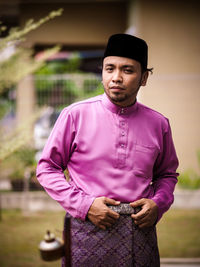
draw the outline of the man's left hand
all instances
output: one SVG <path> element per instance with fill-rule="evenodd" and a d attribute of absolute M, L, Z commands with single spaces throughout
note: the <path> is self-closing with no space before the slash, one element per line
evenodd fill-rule
<path fill-rule="evenodd" d="M 157 219 L 158 215 L 158 207 L 156 203 L 153 200 L 149 199 L 143 198 L 141 199 L 130 203 L 130 205 L 134 208 L 139 207 L 142 209 L 136 214 L 132 214 L 131 216 L 133 219 L 135 224 L 139 226 L 139 228 L 145 228 L 150 227 L 154 225 Z"/>

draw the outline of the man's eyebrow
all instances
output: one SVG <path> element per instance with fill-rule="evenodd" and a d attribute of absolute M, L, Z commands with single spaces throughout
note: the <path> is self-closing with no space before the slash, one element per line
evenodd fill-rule
<path fill-rule="evenodd" d="M 135 66 L 131 64 L 124 64 L 126 65 L 122 65 L 121 68 L 135 68 Z M 114 67 L 115 65 L 116 64 L 108 63 L 104 65 L 106 66 L 104 67 L 110 66 Z"/>
<path fill-rule="evenodd" d="M 126 65 L 121 66 L 124 68 L 135 68 L 135 66 L 130 64 L 126 64 Z"/>
<path fill-rule="evenodd" d="M 123 68 L 135 68 L 135 66 L 131 64 L 126 64 L 119 67 Z M 116 64 L 108 63 L 104 65 L 106 66 L 104 67 L 109 67 L 107 66 L 111 67 L 114 67 L 115 65 Z"/>
<path fill-rule="evenodd" d="M 114 66 L 114 64 L 108 63 L 104 65 L 106 66 L 104 67 L 110 66 Z"/>

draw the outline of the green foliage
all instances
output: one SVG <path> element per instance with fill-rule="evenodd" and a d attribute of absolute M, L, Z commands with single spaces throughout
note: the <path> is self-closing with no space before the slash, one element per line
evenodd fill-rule
<path fill-rule="evenodd" d="M 23 146 L 19 149 L 13 153 L 4 160 L 1 163 L 0 170 L 2 174 L 3 172 L 4 177 L 13 180 L 19 179 L 23 179 L 25 170 L 28 168 L 30 172 L 34 175 L 34 173 L 36 166 L 35 153 L 35 149 L 30 146 L 26 145 L 27 146 Z"/>
<path fill-rule="evenodd" d="M 194 190 L 195 189 L 199 189 L 200 187 L 200 177 L 194 170 L 190 169 L 187 170 L 181 174 L 180 173 L 178 184 L 179 186 L 185 189 L 190 189 Z"/>
<path fill-rule="evenodd" d="M 16 85 L 20 80 L 29 74 L 34 73 L 37 69 L 42 67 L 46 59 L 49 54 L 53 54 L 61 48 L 57 47 L 48 50 L 44 53 L 44 57 L 39 60 L 41 61 L 36 61 L 33 56 L 33 52 L 31 49 L 27 49 L 20 47 L 20 45 L 27 33 L 38 28 L 40 26 L 46 22 L 56 17 L 61 15 L 64 9 L 58 9 L 60 10 L 50 12 L 47 16 L 35 22 L 33 19 L 29 20 L 22 29 L 20 28 L 11 28 L 11 29 L 7 37 L 1 38 L 0 47 L 0 54 L 10 47 L 15 47 L 12 56 L 6 59 L 0 61 L 0 94 L 5 91 Z M 0 32 L 5 30 L 5 26 L 0 23 Z"/>
<path fill-rule="evenodd" d="M 46 63 L 46 64 L 36 71 L 36 76 L 35 82 L 37 94 L 38 104 L 39 106 L 48 105 L 53 106 L 60 110 L 64 107 L 76 101 L 82 100 L 82 99 L 94 96 L 103 92 L 101 83 L 99 79 L 95 75 L 82 73 L 78 70 L 81 63 L 81 59 L 77 53 L 73 53 L 69 59 L 64 61 L 51 61 Z M 56 95 L 58 99 L 58 103 L 56 103 Z"/>
<path fill-rule="evenodd" d="M 30 143 L 32 139 L 32 126 L 35 121 L 39 118 L 44 111 L 46 109 L 42 109 L 38 111 L 37 111 L 22 124 L 21 124 L 11 132 L 9 133 L 6 132 L 1 129 L 0 130 L 0 162 L 6 159 L 13 153 L 18 150 L 25 145 Z"/>
<path fill-rule="evenodd" d="M 46 51 L 46 56 L 43 57 L 40 61 L 36 61 L 33 56 L 32 57 L 33 51 L 30 49 L 18 48 L 14 54 L 7 60 L 0 62 L 0 66 L 1 70 L 0 75 L 0 92 L 1 94 L 6 90 L 14 86 L 22 79 L 29 74 L 34 73 L 37 69 L 42 67 L 45 63 L 45 61 L 46 57 L 57 52 L 60 48 L 56 46 Z"/>
<path fill-rule="evenodd" d="M 12 105 L 11 102 L 6 99 L 0 99 L 0 120 L 2 119 L 9 110 L 11 110 Z"/>
<path fill-rule="evenodd" d="M 190 169 L 187 170 L 180 174 L 178 181 L 178 184 L 181 188 L 195 190 L 200 188 L 200 174 L 196 173 L 194 170 Z M 200 168 L 200 151 L 197 151 L 197 158 Z"/>
<path fill-rule="evenodd" d="M 77 53 L 74 53 L 73 56 L 66 61 L 52 61 L 48 62 L 36 71 L 36 80 L 35 84 L 36 88 L 38 103 L 39 106 L 48 105 L 52 106 L 56 105 L 62 106 L 62 103 L 56 103 L 54 95 L 60 95 L 59 101 L 63 101 L 63 105 L 68 105 L 76 99 L 79 95 L 79 91 L 74 80 L 72 79 L 63 79 L 62 75 L 72 73 L 79 73 L 78 69 L 81 62 L 80 58 Z"/>
<path fill-rule="evenodd" d="M 51 55 L 58 51 L 60 48 L 57 46 L 51 49 L 45 51 L 44 55 L 40 61 L 36 61 L 32 56 L 33 52 L 31 49 L 27 49 L 20 47 L 20 45 L 27 33 L 38 28 L 39 26 L 52 19 L 62 14 L 63 9 L 58 9 L 60 10 L 50 12 L 47 16 L 35 22 L 33 19 L 29 20 L 23 28 L 15 28 L 11 29 L 7 37 L 1 38 L 0 47 L 0 94 L 2 98 L 0 105 L 1 110 L 0 114 L 0 118 L 9 110 L 9 105 L 6 97 L 5 96 L 5 92 L 15 87 L 18 82 L 23 78 L 29 74 L 34 72 L 43 65 L 47 58 Z M 10 134 L 5 134 L 1 128 L 0 131 L 0 161 L 4 160 L 14 152 L 21 148 L 26 144 L 30 142 L 32 129 L 31 128 L 34 121 L 38 118 L 39 112 L 36 112 L 27 122 L 20 126 L 16 129 Z M 14 45 L 15 49 L 11 57 L 2 59 L 1 54 L 2 52 L 2 56 L 6 49 Z M 7 27 L 0 23 L 0 32 L 4 31 Z"/>
<path fill-rule="evenodd" d="M 38 105 L 41 106 L 45 105 L 54 107 L 58 110 L 60 110 L 73 102 L 98 95 L 99 94 L 103 93 L 103 87 L 100 80 L 95 74 L 75 73 L 77 72 L 69 74 L 41 75 L 35 75 L 35 82 L 37 95 Z"/>
<path fill-rule="evenodd" d="M 80 56 L 79 58 L 78 54 L 74 53 L 73 57 L 69 58 L 69 60 L 67 61 L 52 61 L 48 62 L 34 73 L 41 75 L 47 75 L 58 74 L 73 73 L 78 72 L 78 69 L 80 65 L 81 61 Z"/>
<path fill-rule="evenodd" d="M 84 84 L 84 91 L 88 98 L 89 97 L 93 97 L 98 95 L 103 94 L 104 90 L 103 86 L 101 82 L 102 81 L 96 80 L 92 81 L 90 80 L 86 80 Z"/>
<path fill-rule="evenodd" d="M 25 146 L 23 147 L 19 150 L 15 152 L 13 156 L 14 156 L 19 159 L 19 161 L 23 162 L 23 165 L 26 167 L 30 166 L 34 166 L 36 165 L 35 154 L 35 149 L 34 149 L 29 146 Z"/>

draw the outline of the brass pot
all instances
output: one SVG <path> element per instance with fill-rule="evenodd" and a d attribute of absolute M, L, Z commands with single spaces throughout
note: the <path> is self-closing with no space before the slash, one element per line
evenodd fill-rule
<path fill-rule="evenodd" d="M 55 235 L 49 231 L 48 230 L 45 236 L 44 235 L 44 240 L 41 241 L 39 245 L 40 254 L 42 259 L 45 261 L 52 261 L 57 260 L 64 256 L 64 242 L 60 239 L 55 237 Z"/>

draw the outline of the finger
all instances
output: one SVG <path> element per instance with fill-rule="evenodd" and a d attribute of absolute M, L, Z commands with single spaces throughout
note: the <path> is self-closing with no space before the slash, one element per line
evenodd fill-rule
<path fill-rule="evenodd" d="M 139 228 L 146 228 L 151 227 L 155 224 L 150 220 L 142 220 L 137 223 L 137 224 Z"/>
<path fill-rule="evenodd" d="M 140 225 L 144 223 L 147 223 L 148 222 L 148 218 L 145 217 L 143 218 L 136 220 L 138 219 L 134 220 L 134 222 L 136 225 Z"/>
<path fill-rule="evenodd" d="M 119 205 L 120 203 L 120 201 L 116 201 L 116 200 L 105 197 L 104 200 L 105 205 L 106 204 L 113 205 Z"/>
<path fill-rule="evenodd" d="M 140 199 L 136 201 L 130 203 L 130 204 L 134 209 L 134 207 L 138 207 L 144 205 L 146 203 L 144 198 L 143 198 L 141 199 Z"/>
<path fill-rule="evenodd" d="M 147 222 L 143 222 L 145 223 L 138 224 L 138 227 L 141 229 L 147 228 L 151 226 L 151 224 L 150 226 Z"/>
<path fill-rule="evenodd" d="M 104 222 L 103 225 L 107 228 L 111 227 L 113 224 L 114 223 Z"/>
<path fill-rule="evenodd" d="M 115 212 L 109 208 L 108 207 L 109 210 L 107 215 L 109 215 L 107 216 L 111 218 L 115 221 L 120 217 L 119 213 Z"/>
<path fill-rule="evenodd" d="M 105 230 L 113 225 L 113 223 L 106 222 L 102 222 L 102 223 L 98 225 L 101 229 Z"/>
<path fill-rule="evenodd" d="M 106 230 L 106 226 L 104 225 L 96 225 L 103 230 Z"/>
<path fill-rule="evenodd" d="M 116 222 L 117 218 L 114 218 L 108 215 L 106 217 L 102 222 L 103 223 L 107 223 L 114 224 Z"/>
<path fill-rule="evenodd" d="M 136 220 L 139 220 L 147 216 L 148 214 L 147 210 L 146 209 L 142 209 L 141 211 L 136 214 L 132 214 L 131 217 Z"/>

